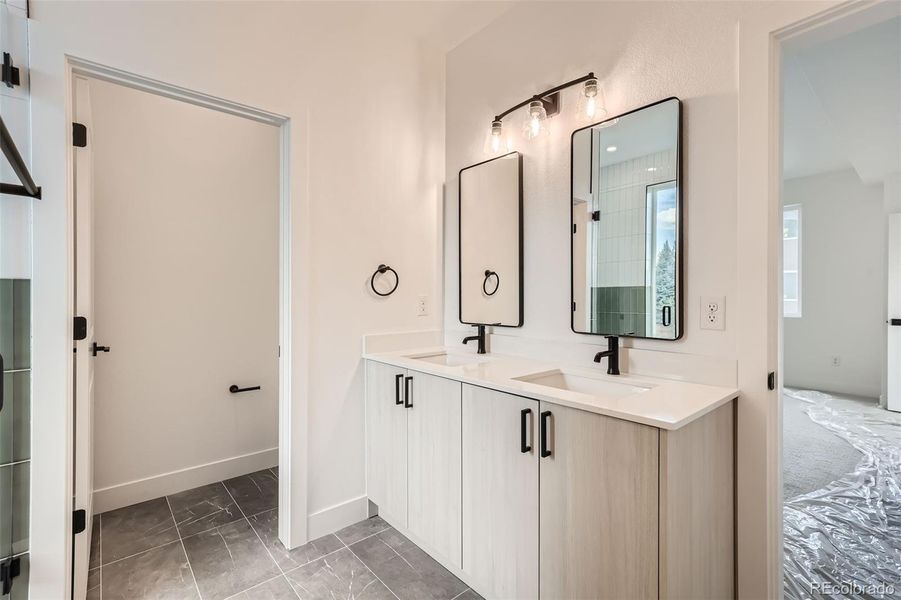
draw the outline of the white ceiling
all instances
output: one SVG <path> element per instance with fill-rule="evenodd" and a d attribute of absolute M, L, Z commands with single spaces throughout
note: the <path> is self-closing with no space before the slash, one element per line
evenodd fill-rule
<path fill-rule="evenodd" d="M 874 24 L 870 23 L 852 32 L 830 37 L 822 34 L 812 43 L 801 43 L 787 49 L 784 62 L 783 93 L 784 123 L 783 142 L 785 178 L 792 178 L 852 167 L 863 182 L 869 184 L 883 181 L 887 175 L 901 171 L 901 17 L 895 16 Z"/>

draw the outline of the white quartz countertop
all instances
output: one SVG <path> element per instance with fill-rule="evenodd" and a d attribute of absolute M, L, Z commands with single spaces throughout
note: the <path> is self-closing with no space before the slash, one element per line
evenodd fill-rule
<path fill-rule="evenodd" d="M 737 389 L 626 374 L 611 376 L 606 374 L 606 360 L 597 368 L 576 367 L 520 357 L 494 354 L 479 355 L 442 347 L 432 347 L 377 353 L 364 353 L 363 358 L 374 361 L 538 400 L 640 423 L 667 430 L 676 430 L 736 398 L 739 393 Z M 551 387 L 517 379 L 557 370 L 569 374 L 644 389 L 639 392 L 626 395 L 608 394 L 592 394 Z M 483 362 L 451 366 L 420 359 L 443 353 L 460 360 L 479 360 Z"/>

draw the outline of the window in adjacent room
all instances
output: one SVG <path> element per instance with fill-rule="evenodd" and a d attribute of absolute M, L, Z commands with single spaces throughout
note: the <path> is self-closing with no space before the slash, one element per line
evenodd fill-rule
<path fill-rule="evenodd" d="M 783 211 L 783 293 L 784 317 L 801 317 L 801 205 L 785 205 Z"/>

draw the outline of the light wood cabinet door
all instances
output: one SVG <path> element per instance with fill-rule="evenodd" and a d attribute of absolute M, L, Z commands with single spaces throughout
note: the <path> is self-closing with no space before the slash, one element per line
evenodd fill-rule
<path fill-rule="evenodd" d="M 366 361 L 366 422 L 367 444 L 367 494 L 370 500 L 379 506 L 379 513 L 393 524 L 403 527 L 407 527 L 407 429 L 408 411 L 404 406 L 406 370 L 372 361 Z"/>
<path fill-rule="evenodd" d="M 438 553 L 459 569 L 462 565 L 462 503 L 461 382 L 412 371 L 408 375 L 412 377 L 411 397 L 407 399 L 408 413 L 407 427 L 408 459 L 408 529 L 428 546 L 431 551 Z"/>
<path fill-rule="evenodd" d="M 658 598 L 658 430 L 647 426 L 542 402 L 539 418 L 539 439 L 543 423 L 547 426 L 546 448 L 550 455 L 540 458 L 540 580 L 542 600 L 581 598 L 604 599 L 633 599 Z"/>
<path fill-rule="evenodd" d="M 537 401 L 469 385 L 463 385 L 463 571 L 467 574 L 478 593 L 487 598 L 527 600 L 538 598 L 539 551 L 538 528 L 539 505 L 537 440 L 535 436 L 539 405 Z M 523 421 L 525 425 L 525 437 L 522 430 Z"/>

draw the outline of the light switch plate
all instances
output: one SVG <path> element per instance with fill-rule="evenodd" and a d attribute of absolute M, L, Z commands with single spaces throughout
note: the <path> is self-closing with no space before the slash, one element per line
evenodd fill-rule
<path fill-rule="evenodd" d="M 725 297 L 711 296 L 702 296 L 700 302 L 700 325 L 701 329 L 714 330 L 725 330 Z"/>
<path fill-rule="evenodd" d="M 419 295 L 417 303 L 417 316 L 428 316 L 428 297 L 425 295 Z"/>

